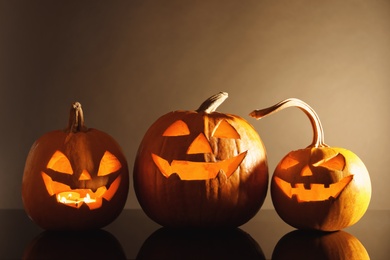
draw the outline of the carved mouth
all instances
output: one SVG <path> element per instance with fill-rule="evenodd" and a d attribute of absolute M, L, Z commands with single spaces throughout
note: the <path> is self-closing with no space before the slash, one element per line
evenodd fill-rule
<path fill-rule="evenodd" d="M 170 163 L 166 160 L 155 154 L 152 154 L 153 161 L 157 166 L 163 175 L 168 178 L 171 175 L 175 173 L 179 176 L 181 180 L 203 180 L 212 179 L 216 177 L 220 171 L 223 171 L 226 175 L 228 179 L 231 176 L 241 163 L 245 157 L 248 151 L 246 151 L 232 158 L 217 162 L 198 162 L 178 160 L 174 160 Z"/>
<path fill-rule="evenodd" d="M 344 178 L 338 182 L 331 184 L 327 187 L 324 184 L 312 183 L 308 186 L 302 183 L 296 183 L 295 185 L 285 181 L 278 177 L 275 177 L 275 181 L 279 188 L 291 199 L 294 195 L 298 202 L 304 202 L 323 201 L 327 200 L 331 198 L 337 198 L 345 187 L 350 183 L 353 178 L 353 174 Z"/>
<path fill-rule="evenodd" d="M 84 204 L 88 206 L 90 210 L 96 209 L 101 207 L 102 205 L 103 198 L 108 201 L 110 201 L 116 192 L 118 188 L 121 181 L 121 177 L 120 175 L 113 181 L 108 189 L 104 186 L 99 187 L 95 192 L 90 189 L 71 189 L 71 187 L 65 184 L 55 181 L 53 181 L 51 177 L 45 173 L 41 172 L 42 177 L 44 181 L 46 188 L 50 196 L 55 195 L 58 202 L 70 207 L 76 208 L 80 208 Z"/>

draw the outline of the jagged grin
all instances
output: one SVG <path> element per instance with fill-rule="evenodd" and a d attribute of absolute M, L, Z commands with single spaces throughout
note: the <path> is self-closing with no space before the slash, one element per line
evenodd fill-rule
<path fill-rule="evenodd" d="M 170 163 L 166 160 L 155 154 L 152 154 L 153 161 L 157 166 L 163 175 L 168 178 L 171 175 L 175 173 L 179 176 L 181 180 L 203 180 L 212 179 L 216 177 L 220 171 L 224 172 L 228 178 L 232 175 L 244 159 L 247 153 L 248 152 L 243 152 L 234 157 L 222 161 L 214 162 L 198 162 L 179 160 L 174 160 Z"/>
<path fill-rule="evenodd" d="M 345 177 L 337 183 L 330 184 L 328 188 L 324 184 L 312 183 L 306 186 L 304 183 L 297 183 L 294 185 L 286 181 L 285 181 L 278 177 L 275 177 L 275 181 L 278 186 L 284 193 L 286 195 L 290 198 L 296 196 L 297 201 L 301 202 L 324 201 L 333 198 L 337 198 L 345 187 L 350 183 L 353 178 L 353 174 L 349 176 Z"/>

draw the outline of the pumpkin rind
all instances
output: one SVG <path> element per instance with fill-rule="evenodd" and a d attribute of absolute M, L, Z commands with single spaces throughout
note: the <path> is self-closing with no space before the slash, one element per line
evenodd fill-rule
<path fill-rule="evenodd" d="M 242 118 L 234 115 L 215 112 L 193 111 L 175 111 L 162 116 L 148 129 L 139 147 L 134 166 L 134 187 L 139 203 L 147 215 L 156 222 L 164 226 L 173 227 L 201 227 L 205 228 L 234 227 L 244 224 L 257 213 L 265 199 L 268 183 L 268 172 L 265 149 L 261 140 L 254 128 Z M 174 165 L 175 159 L 178 163 L 193 165 L 195 171 L 182 173 L 178 170 L 169 176 L 164 176 L 153 160 L 153 153 L 165 159 L 168 164 Z M 244 156 L 238 167 L 234 166 L 229 177 L 223 169 L 210 175 L 192 176 L 198 167 L 204 167 L 202 171 L 207 171 L 208 167 L 215 169 L 213 163 L 224 163 L 228 160 L 241 154 Z M 232 138 L 218 138 L 211 135 L 221 121 L 225 121 L 240 135 L 240 139 Z M 166 129 L 179 120 L 187 124 L 190 134 L 181 136 L 163 136 Z M 208 141 L 212 152 L 202 153 L 187 153 L 191 144 L 200 134 L 204 135 L 203 141 Z"/>
<path fill-rule="evenodd" d="M 313 130 L 313 142 L 306 148 L 290 152 L 278 163 L 271 180 L 271 196 L 274 207 L 280 217 L 288 224 L 299 229 L 303 229 L 327 231 L 336 231 L 355 224 L 363 216 L 367 209 L 371 198 L 371 184 L 368 171 L 364 164 L 358 156 L 347 149 L 336 147 L 331 147 L 325 144 L 323 129 L 318 116 L 314 110 L 304 102 L 298 99 L 291 98 L 280 102 L 268 108 L 253 111 L 250 115 L 255 118 L 259 119 L 288 107 L 294 106 L 300 108 L 309 117 Z"/>
<path fill-rule="evenodd" d="M 276 211 L 283 220 L 290 225 L 299 229 L 313 229 L 327 231 L 332 231 L 339 230 L 354 224 L 363 216 L 368 207 L 371 194 L 370 180 L 367 169 L 363 163 L 355 154 L 348 150 L 336 147 L 323 147 L 319 148 L 308 148 L 290 152 L 277 166 L 271 180 L 271 196 Z M 312 176 L 305 177 L 299 174 L 307 164 L 303 162 L 300 166 L 294 167 L 290 170 L 282 168 L 282 164 L 289 155 L 298 155 L 297 158 L 301 158 L 302 162 L 309 161 L 314 158 L 313 152 L 318 153 L 320 157 L 325 158 L 331 154 L 340 154 L 344 156 L 345 160 L 345 165 L 341 171 L 311 166 L 312 170 Z M 306 185 L 306 191 L 313 197 L 311 201 L 299 201 L 298 196 L 294 194 L 292 198 L 286 195 L 275 180 L 277 177 L 288 181 L 290 187 L 295 184 L 296 188 L 299 182 Z M 321 192 L 332 189 L 332 185 L 341 181 L 348 176 L 352 178 L 334 197 L 326 195 L 327 198 L 315 199 L 314 191 L 309 189 L 310 184 L 319 186 L 323 188 Z M 318 161 L 318 157 L 313 161 Z"/>
<path fill-rule="evenodd" d="M 59 130 L 46 133 L 33 144 L 27 157 L 22 182 L 22 197 L 25 209 L 30 218 L 38 225 L 44 229 L 51 230 L 79 230 L 100 228 L 112 222 L 121 212 L 126 202 L 129 185 L 129 179 L 127 163 L 120 146 L 112 137 L 101 131 L 85 127 L 82 122 L 76 130 L 70 126 L 65 131 Z M 74 205 L 67 205 L 58 200 L 59 193 L 56 186 L 66 187 L 64 193 L 84 195 L 88 193 L 95 197 L 90 198 L 99 202 L 93 206 L 93 202 L 88 208 L 86 199 L 79 202 L 75 200 Z M 110 173 L 105 170 L 98 171 L 102 163 L 102 159 L 107 152 L 116 159 L 119 166 L 107 169 L 114 171 Z M 63 171 L 59 170 L 62 165 L 52 167 L 49 163 L 56 152 L 66 157 L 70 165 Z M 111 190 L 110 195 L 106 195 L 105 190 Z"/>

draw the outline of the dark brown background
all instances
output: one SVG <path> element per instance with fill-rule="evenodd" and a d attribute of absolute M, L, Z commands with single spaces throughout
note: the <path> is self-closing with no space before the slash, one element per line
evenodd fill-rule
<path fill-rule="evenodd" d="M 242 116 L 255 126 L 267 148 L 271 175 L 278 161 L 291 150 L 305 147 L 310 143 L 312 136 L 310 123 L 303 113 L 296 109 L 290 109 L 260 121 L 255 121 L 247 116 L 251 110 L 268 106 L 288 97 L 298 97 L 310 104 L 318 113 L 324 126 L 327 144 L 351 149 L 364 161 L 371 174 L 373 189 L 371 209 L 390 209 L 387 193 L 390 176 L 388 166 L 390 91 L 390 1 L 337 0 L 325 1 L 281 1 L 229 0 L 187 1 L 177 0 L 155 1 L 16 1 L 0 1 L 0 139 L 0 208 L 22 208 L 20 190 L 25 158 L 32 143 L 45 132 L 66 127 L 69 107 L 74 100 L 82 103 L 87 125 L 110 133 L 123 147 L 131 170 L 137 148 L 147 128 L 161 115 L 176 109 L 195 109 L 207 97 L 219 91 L 227 91 L 230 97 L 218 110 Z M 132 188 L 128 199 L 127 208 L 139 208 Z M 269 195 L 263 208 L 273 208 Z"/>

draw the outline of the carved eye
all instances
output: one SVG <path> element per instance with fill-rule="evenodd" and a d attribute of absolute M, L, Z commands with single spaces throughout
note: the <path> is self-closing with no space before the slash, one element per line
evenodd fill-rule
<path fill-rule="evenodd" d="M 212 134 L 212 136 L 216 137 L 217 138 L 227 138 L 240 139 L 240 137 L 239 133 L 235 130 L 233 126 L 225 120 L 221 120 L 214 130 Z"/>
<path fill-rule="evenodd" d="M 164 131 L 163 136 L 180 136 L 189 135 L 190 133 L 189 129 L 187 125 L 184 121 L 180 120 L 176 121 L 172 124 Z"/>
<path fill-rule="evenodd" d="M 345 157 L 341 154 L 339 153 L 334 156 L 330 158 L 328 158 L 321 160 L 313 165 L 317 167 L 319 166 L 324 167 L 330 170 L 336 170 L 341 171 L 344 169 L 345 165 Z"/>
<path fill-rule="evenodd" d="M 115 172 L 121 168 L 121 164 L 117 158 L 116 156 L 115 156 L 111 153 L 107 151 L 106 151 L 103 156 L 100 162 L 98 173 L 97 175 L 100 176 L 105 176 L 114 172 Z"/>
<path fill-rule="evenodd" d="M 300 161 L 290 156 L 286 156 L 288 157 L 284 158 L 281 164 L 281 168 L 285 170 L 295 166 L 299 164 L 300 162 Z"/>
<path fill-rule="evenodd" d="M 57 150 L 53 155 L 49 161 L 47 165 L 47 168 L 58 172 L 72 175 L 73 174 L 73 170 L 69 160 L 68 159 L 63 153 Z"/>
<path fill-rule="evenodd" d="M 189 147 L 187 151 L 187 154 L 210 153 L 212 153 L 212 150 L 209 142 L 203 133 L 201 133 L 196 137 Z"/>

